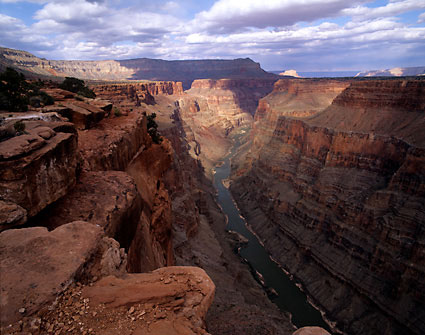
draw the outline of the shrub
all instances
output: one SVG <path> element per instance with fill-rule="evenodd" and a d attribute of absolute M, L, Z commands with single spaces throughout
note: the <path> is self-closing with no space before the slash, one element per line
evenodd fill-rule
<path fill-rule="evenodd" d="M 118 117 L 122 116 L 122 114 L 120 110 L 115 106 L 113 108 L 114 114 L 117 118 Z"/>
<path fill-rule="evenodd" d="M 54 103 L 54 99 L 46 93 L 40 90 L 42 83 L 40 80 L 34 84 L 26 82 L 24 75 L 11 68 L 7 68 L 4 72 L 0 74 L 0 109 L 8 110 L 10 112 L 26 112 L 28 109 L 28 104 L 34 107 L 39 107 L 43 105 L 50 105 Z"/>
<path fill-rule="evenodd" d="M 148 132 L 152 139 L 154 143 L 159 144 L 161 143 L 163 139 L 162 138 L 158 132 L 157 130 L 158 126 L 155 120 L 156 116 L 156 113 L 153 113 L 147 116 L 147 128 Z"/>
<path fill-rule="evenodd" d="M 21 73 L 19 73 L 15 70 L 11 68 L 7 68 L 4 72 L 0 74 L 0 110 L 7 110 L 10 112 L 24 112 L 28 110 L 28 106 L 29 100 L 27 95 L 29 88 L 29 84 L 25 80 L 25 76 Z"/>
<path fill-rule="evenodd" d="M 89 88 L 85 85 L 84 81 L 77 78 L 71 77 L 66 77 L 64 81 L 58 86 L 63 89 L 64 89 L 88 98 L 95 98 L 96 94 Z"/>
<path fill-rule="evenodd" d="M 16 132 L 16 133 L 20 134 L 24 133 L 26 125 L 25 127 L 25 125 L 23 121 L 21 120 L 14 123 L 14 128 Z"/>

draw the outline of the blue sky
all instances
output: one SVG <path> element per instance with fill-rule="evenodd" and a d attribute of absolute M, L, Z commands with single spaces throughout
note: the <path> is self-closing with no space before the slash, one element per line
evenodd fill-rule
<path fill-rule="evenodd" d="M 136 58 L 141 57 L 168 59 L 208 59 L 223 58 L 228 59 L 249 57 L 258 62 L 267 70 L 295 69 L 299 72 L 310 71 L 366 70 L 425 65 L 425 0 L 381 0 L 377 1 L 313 0 L 191 0 L 175 1 L 159 0 L 155 1 L 93 0 L 0 0 L 0 46 L 24 50 L 48 59 L 80 59 L 87 60 Z"/>

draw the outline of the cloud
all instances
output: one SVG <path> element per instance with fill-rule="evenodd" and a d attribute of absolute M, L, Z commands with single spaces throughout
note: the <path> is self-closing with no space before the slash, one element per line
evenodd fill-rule
<path fill-rule="evenodd" d="M 363 6 L 359 6 L 351 8 L 347 8 L 341 11 L 341 14 L 350 16 L 357 20 L 365 20 L 373 18 L 393 16 L 401 14 L 409 11 L 421 9 L 425 9 L 425 0 L 404 0 L 400 1 L 393 1 L 382 7 L 371 8 Z"/>
<path fill-rule="evenodd" d="M 197 15 L 192 23 L 193 27 L 217 33 L 227 33 L 239 31 L 251 27 L 255 28 L 278 27 L 290 26 L 298 22 L 303 21 L 311 22 L 318 19 L 330 17 L 337 15 L 340 11 L 346 8 L 367 1 L 351 1 L 347 6 L 347 1 L 341 0 L 272 0 L 265 1 L 250 0 L 219 0 L 207 11 L 203 11 Z"/>
<path fill-rule="evenodd" d="M 160 0 L 156 1 L 114 0 L 95 1 L 91 0 L 30 0 L 44 5 L 34 13 L 35 24 L 27 24 L 14 17 L 0 14 L 0 45 L 31 51 L 39 56 L 54 59 L 120 59 L 142 57 L 170 59 L 193 59 L 250 57 L 257 61 L 265 62 L 264 67 L 307 69 L 311 70 L 345 68 L 368 69 L 361 62 L 373 64 L 373 68 L 405 66 L 410 64 L 390 64 L 391 60 L 409 61 L 425 59 L 425 27 L 414 22 L 409 22 L 396 16 L 409 11 L 423 8 L 425 0 L 409 0 L 391 1 L 379 7 L 367 8 L 364 4 L 370 0 L 349 1 L 335 0 L 271 0 L 262 2 L 257 0 L 218 0 L 207 10 L 190 14 L 188 4 L 193 4 L 195 0 L 174 1 Z M 412 20 L 425 23 L 425 12 Z"/>

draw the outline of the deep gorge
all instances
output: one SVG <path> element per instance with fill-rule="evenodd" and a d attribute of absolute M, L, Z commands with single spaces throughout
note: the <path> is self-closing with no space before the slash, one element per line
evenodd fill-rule
<path fill-rule="evenodd" d="M 98 98 L 81 101 L 68 92 L 53 87 L 45 88 L 56 100 L 55 105 L 34 111 L 44 115 L 43 120 L 25 120 L 27 134 L 2 141 L 0 185 L 2 215 L 2 266 L 10 267 L 7 285 L 2 286 L 2 295 L 7 297 L 8 313 L 2 313 L 2 328 L 25 317 L 24 323 L 8 330 L 13 335 L 61 294 L 58 307 L 45 314 L 38 328 L 40 334 L 60 319 L 63 308 L 75 309 L 80 302 L 72 300 L 74 282 L 82 286 L 82 297 L 88 299 L 97 316 L 82 313 L 83 320 L 99 333 L 106 327 L 154 333 L 158 331 L 222 334 L 291 334 L 294 330 L 286 313 L 279 311 L 234 250 L 246 243 L 237 235 L 227 232 L 226 219 L 216 199 L 212 170 L 227 154 L 234 144 L 232 137 L 245 128 L 251 128 L 232 160 L 229 188 L 241 212 L 270 255 L 300 283 L 310 298 L 340 330 L 347 334 L 406 333 L 421 334 L 425 328 L 424 284 L 425 260 L 425 144 L 422 130 L 425 126 L 425 81 L 420 79 L 368 80 L 243 78 L 194 80 L 188 91 L 179 82 L 119 83 L 98 82 L 90 84 Z M 129 315 L 133 297 L 120 296 L 119 290 L 107 298 L 102 292 L 112 286 L 128 292 L 151 291 L 151 297 L 137 297 L 138 304 Z M 156 122 L 163 141 L 157 145 L 147 133 L 147 115 L 156 113 Z M 36 274 L 15 285 L 21 272 L 34 273 L 24 259 L 33 257 L 41 267 Z M 75 248 L 76 260 L 66 264 L 58 260 L 66 257 L 67 248 Z M 96 309 L 96 302 L 107 304 L 107 309 Z M 28 306 L 27 293 L 37 297 Z M 53 240 L 66 244 L 56 250 Z M 121 316 L 117 320 L 110 318 L 108 312 Z"/>

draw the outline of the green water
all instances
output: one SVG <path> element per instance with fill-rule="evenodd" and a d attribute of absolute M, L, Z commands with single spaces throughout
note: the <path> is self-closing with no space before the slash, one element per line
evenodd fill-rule
<path fill-rule="evenodd" d="M 246 222 L 239 212 L 229 191 L 221 182 L 230 176 L 230 160 L 235 154 L 240 145 L 239 141 L 242 135 L 235 136 L 235 144 L 230 153 L 226 156 L 222 165 L 215 168 L 214 185 L 218 192 L 218 202 L 228 218 L 228 222 L 227 229 L 235 231 L 247 238 L 249 242 L 240 249 L 240 254 L 250 265 L 254 270 L 261 274 L 261 277 L 264 282 L 264 286 L 273 289 L 278 295 L 270 299 L 282 310 L 290 313 L 292 323 L 298 328 L 306 326 L 318 326 L 331 331 L 329 326 L 323 319 L 321 313 L 308 302 L 306 294 L 290 278 L 270 257 L 255 235 L 247 228 Z"/>

